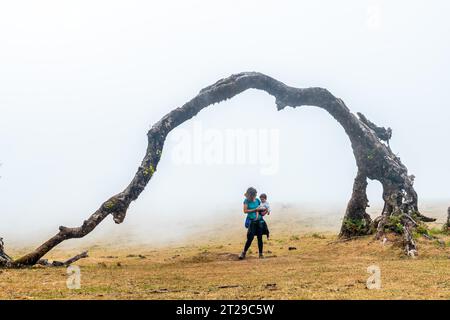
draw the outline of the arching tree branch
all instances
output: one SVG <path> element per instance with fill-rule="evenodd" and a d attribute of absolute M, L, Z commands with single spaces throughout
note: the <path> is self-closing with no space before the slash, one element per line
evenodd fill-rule
<path fill-rule="evenodd" d="M 108 199 L 79 227 L 71 228 L 60 226 L 59 232 L 35 250 L 16 260 L 11 260 L 3 264 L 16 267 L 36 264 L 46 253 L 65 240 L 84 237 L 96 228 L 108 215 L 112 215 L 115 223 L 121 223 L 125 218 L 127 210 L 131 202 L 136 200 L 154 174 L 161 156 L 165 140 L 170 131 L 195 116 L 203 109 L 210 105 L 229 99 L 248 89 L 262 90 L 275 97 L 275 101 L 278 111 L 286 107 L 315 106 L 323 109 L 330 113 L 341 125 L 350 139 L 358 170 L 352 197 L 348 206 L 340 234 L 345 237 L 369 233 L 368 225 L 372 222 L 365 211 L 367 204 L 365 192 L 367 178 L 381 181 L 384 191 L 385 209 L 382 214 L 385 220 L 392 215 L 400 216 L 407 230 L 411 230 L 410 223 L 403 219 L 405 214 L 420 220 L 425 217 L 419 214 L 417 207 L 417 195 L 414 190 L 412 177 L 408 175 L 407 169 L 401 162 L 381 140 L 388 140 L 391 135 L 390 130 L 378 127 L 360 114 L 360 119 L 351 113 L 342 100 L 333 96 L 328 90 L 321 88 L 294 88 L 263 74 L 255 72 L 244 72 L 222 79 L 203 89 L 190 101 L 168 113 L 147 132 L 148 144 L 145 156 L 130 184 L 121 192 Z M 407 237 L 405 248 L 410 252 L 417 249 L 412 237 Z M 383 232 L 383 227 L 380 223 L 377 228 Z M 362 228 L 349 228 L 356 225 Z"/>

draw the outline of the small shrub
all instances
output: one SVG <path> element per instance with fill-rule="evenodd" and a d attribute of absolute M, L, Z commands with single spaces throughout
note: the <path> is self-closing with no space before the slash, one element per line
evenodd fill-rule
<path fill-rule="evenodd" d="M 430 229 L 429 228 L 428 233 L 431 235 L 439 235 L 444 234 L 444 230 L 443 230 L 435 227 Z"/>
<path fill-rule="evenodd" d="M 394 232 L 399 234 L 403 234 L 403 225 L 401 222 L 401 217 L 398 215 L 392 215 L 390 216 L 389 216 L 388 220 L 385 226 L 385 229 L 388 229 Z"/>
<path fill-rule="evenodd" d="M 416 228 L 416 232 L 423 235 L 428 235 L 429 237 L 430 233 L 430 232 L 427 226 L 423 224 L 419 224 Z"/>
<path fill-rule="evenodd" d="M 368 226 L 366 225 L 366 221 L 363 219 L 354 219 L 346 218 L 343 223 L 344 227 L 349 233 L 354 234 L 366 234 L 367 232 Z"/>

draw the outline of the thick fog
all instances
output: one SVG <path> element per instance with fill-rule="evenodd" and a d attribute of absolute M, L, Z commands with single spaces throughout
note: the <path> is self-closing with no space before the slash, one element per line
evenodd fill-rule
<path fill-rule="evenodd" d="M 391 146 L 416 178 L 416 188 L 422 202 L 449 201 L 450 82 L 449 1 L 194 1 L 109 1 L 0 1 L 0 235 L 11 242 L 39 234 L 40 240 L 56 232 L 59 225 L 78 226 L 109 197 L 125 188 L 133 176 L 145 152 L 147 130 L 165 114 L 194 97 L 200 89 L 228 75 L 243 71 L 260 71 L 294 87 L 321 86 L 343 99 L 352 111 L 361 112 L 378 125 L 393 127 Z M 187 230 L 171 226 L 208 223 L 207 218 L 241 215 L 243 194 L 250 185 L 267 194 L 271 203 L 280 204 L 328 206 L 342 213 L 350 196 L 356 168 L 349 140 L 337 122 L 323 110 L 310 106 L 276 112 L 274 98 L 263 92 L 250 90 L 228 101 L 209 107 L 169 135 L 157 172 L 139 199 L 131 205 L 124 226 L 115 226 L 110 218 L 106 220 L 98 232 L 110 230 L 175 237 Z M 375 181 L 369 185 L 369 200 L 375 205 L 381 202 L 381 186 Z"/>

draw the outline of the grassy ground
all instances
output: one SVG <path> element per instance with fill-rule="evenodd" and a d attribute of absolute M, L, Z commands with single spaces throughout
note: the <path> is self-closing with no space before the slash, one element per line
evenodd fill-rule
<path fill-rule="evenodd" d="M 257 259 L 255 242 L 252 247 L 253 251 L 245 261 L 237 261 L 237 254 L 241 251 L 244 237 L 241 218 L 238 227 L 210 233 L 184 241 L 184 245 L 174 244 L 161 247 L 152 247 L 148 245 L 132 245 L 128 246 L 96 245 L 90 247 L 90 257 L 77 263 L 81 268 L 81 290 L 71 290 L 66 287 L 67 274 L 65 268 L 50 268 L 36 267 L 20 270 L 0 270 L 0 299 L 245 299 L 450 299 L 450 236 L 442 237 L 446 246 L 433 240 L 419 239 L 420 256 L 414 259 L 405 257 L 401 249 L 392 240 L 384 244 L 369 237 L 351 241 L 335 243 L 337 233 L 328 231 L 315 232 L 295 228 L 295 219 L 287 224 L 278 220 L 273 221 L 273 237 L 265 244 L 266 260 Z M 382 288 L 378 290 L 366 289 L 367 269 L 369 265 L 378 265 L 381 269 Z M 54 251 L 49 258 L 62 259 L 79 252 L 80 248 L 62 248 Z M 303 226 L 308 225 L 306 218 L 298 222 Z M 16 255 L 21 254 L 22 249 L 11 252 Z"/>

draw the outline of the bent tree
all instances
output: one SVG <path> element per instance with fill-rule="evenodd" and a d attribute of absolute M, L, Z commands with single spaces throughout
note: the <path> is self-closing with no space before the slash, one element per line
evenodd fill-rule
<path fill-rule="evenodd" d="M 165 140 L 170 131 L 198 114 L 202 109 L 230 98 L 249 89 L 263 90 L 274 97 L 277 109 L 282 110 L 288 106 L 294 108 L 305 106 L 314 106 L 326 110 L 343 128 L 350 140 L 358 170 L 354 182 L 352 195 L 347 206 L 339 236 L 345 238 L 373 234 L 380 239 L 389 228 L 403 235 L 405 252 L 409 255 L 417 255 L 417 246 L 413 237 L 413 231 L 423 222 L 435 220 L 424 216 L 418 210 L 418 196 L 413 186 L 414 176 L 408 174 L 407 168 L 391 150 L 389 143 L 392 133 L 391 129 L 377 126 L 360 113 L 356 115 L 352 113 L 342 100 L 332 95 L 328 90 L 316 87 L 308 88 L 297 88 L 288 86 L 278 80 L 257 72 L 244 72 L 222 79 L 203 89 L 191 100 L 167 114 L 147 132 L 148 146 L 143 160 L 129 185 L 121 192 L 109 198 L 87 219 L 78 227 L 69 227 L 61 226 L 56 234 L 33 251 L 17 259 L 13 259 L 4 252 L 3 243 L 0 243 L 0 264 L 4 267 L 14 267 L 29 266 L 39 263 L 47 265 L 59 265 L 65 262 L 50 263 L 42 257 L 60 243 L 69 239 L 84 237 L 91 232 L 107 217 L 111 214 L 115 223 L 119 224 L 124 221 L 130 203 L 138 198 L 156 171 L 162 153 Z M 377 180 L 382 184 L 384 207 L 379 217 L 372 221 L 366 210 L 368 203 L 366 192 L 367 179 Z M 86 255 L 83 254 L 68 260 L 70 262 Z"/>

